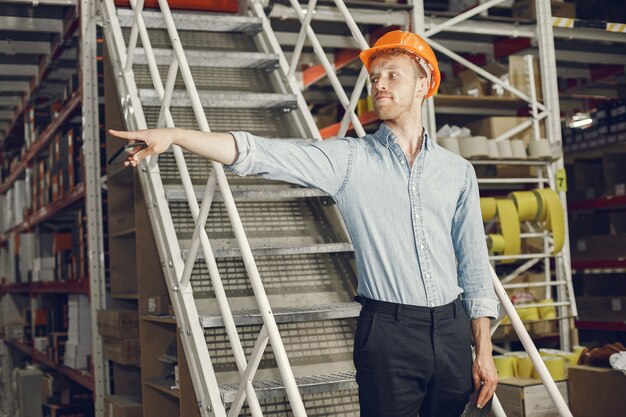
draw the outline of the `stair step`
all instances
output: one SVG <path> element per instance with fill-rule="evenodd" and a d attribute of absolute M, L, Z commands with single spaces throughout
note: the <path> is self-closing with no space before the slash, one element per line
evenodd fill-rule
<path fill-rule="evenodd" d="M 294 246 L 276 246 L 252 247 L 253 256 L 293 255 L 303 254 L 326 253 L 353 252 L 353 245 L 349 243 L 323 243 L 317 244 Z M 214 247 L 213 252 L 216 258 L 241 257 L 240 251 L 238 247 L 234 248 L 217 249 Z M 181 251 L 183 260 L 187 258 L 188 248 Z M 205 257 L 201 249 L 198 253 L 198 259 L 202 259 Z"/>
<path fill-rule="evenodd" d="M 312 188 L 294 187 L 281 184 L 275 185 L 230 185 L 233 196 L 236 201 L 269 201 L 287 199 L 304 198 L 325 197 L 329 196 L 324 191 Z M 182 185 L 164 185 L 166 199 L 171 202 L 187 201 L 186 194 Z M 205 186 L 195 186 L 194 189 L 198 201 L 201 201 L 204 196 Z M 217 190 L 213 201 L 220 202 L 224 200 L 221 192 Z"/>
<path fill-rule="evenodd" d="M 190 67 L 235 68 L 262 68 L 273 69 L 278 66 L 278 55 L 276 54 L 257 52 L 233 52 L 205 50 L 185 50 L 185 56 Z M 169 65 L 176 54 L 170 49 L 154 48 L 153 51 L 157 65 Z M 140 65 L 148 65 L 148 60 L 144 48 L 137 48 L 135 54 L 134 63 Z"/>
<path fill-rule="evenodd" d="M 262 23 L 259 18 L 221 13 L 202 13 L 182 11 L 172 11 L 172 16 L 176 27 L 178 31 L 185 31 L 236 32 L 257 33 L 262 30 Z M 164 17 L 160 11 L 144 10 L 142 14 L 147 29 L 166 29 Z M 117 8 L 119 22 L 121 27 L 131 27 L 134 22 L 134 11 L 130 9 Z"/>
<path fill-rule="evenodd" d="M 267 93 L 230 92 L 224 91 L 199 91 L 198 93 L 203 107 L 223 109 L 230 108 L 272 108 L 295 109 L 297 105 L 296 96 L 289 94 Z M 143 106 L 161 107 L 161 103 L 154 89 L 140 89 L 138 92 Z M 183 90 L 175 90 L 172 95 L 171 104 L 172 107 L 190 107 L 192 103 L 187 92 Z"/>
<path fill-rule="evenodd" d="M 346 302 L 326 305 L 298 307 L 280 308 L 273 309 L 273 315 L 277 323 L 285 323 L 334 319 L 350 318 L 358 316 L 362 306 L 356 302 Z M 244 310 L 242 311 L 233 312 L 235 324 L 239 326 L 250 325 L 259 325 L 263 323 L 259 310 Z M 224 323 L 221 315 L 200 316 L 200 323 L 205 328 L 223 327 Z"/>
<path fill-rule="evenodd" d="M 302 395 L 344 390 L 353 389 L 357 388 L 355 372 L 339 372 L 329 374 L 297 377 L 296 382 L 299 390 Z M 266 381 L 254 381 L 252 384 L 256 392 L 259 399 L 266 399 L 287 396 L 282 381 L 274 380 L 268 380 Z M 229 404 L 234 401 L 238 390 L 238 385 L 234 384 L 222 384 L 220 388 L 224 403 Z"/>

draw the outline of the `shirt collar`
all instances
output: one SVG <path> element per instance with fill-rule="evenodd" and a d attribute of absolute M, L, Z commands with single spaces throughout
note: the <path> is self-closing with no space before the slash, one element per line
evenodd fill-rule
<path fill-rule="evenodd" d="M 379 129 L 372 135 L 375 137 L 384 145 L 388 147 L 395 142 L 395 135 L 392 129 L 388 127 L 385 123 L 381 123 Z M 435 145 L 429 136 L 427 132 L 425 132 L 424 137 L 425 150 L 435 150 Z"/>

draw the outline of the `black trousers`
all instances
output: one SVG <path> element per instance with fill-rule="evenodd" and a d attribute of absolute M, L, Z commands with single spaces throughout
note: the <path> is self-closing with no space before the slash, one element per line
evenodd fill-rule
<path fill-rule="evenodd" d="M 354 361 L 358 386 L 361 417 L 418 417 L 449 417 L 460 417 L 473 389 L 471 373 L 472 363 L 470 327 L 469 318 L 460 301 L 434 308 L 411 306 L 365 299 L 358 297 L 363 306 L 357 325 L 354 347 Z"/>

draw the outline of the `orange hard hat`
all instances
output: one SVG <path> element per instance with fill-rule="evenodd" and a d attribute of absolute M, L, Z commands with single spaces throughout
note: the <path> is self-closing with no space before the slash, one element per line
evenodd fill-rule
<path fill-rule="evenodd" d="M 361 52 L 359 56 L 367 70 L 370 70 L 371 59 L 372 55 L 380 50 L 398 48 L 406 51 L 417 60 L 420 65 L 424 68 L 430 79 L 430 88 L 426 97 L 432 96 L 437 90 L 440 84 L 441 76 L 435 54 L 425 40 L 416 34 L 407 31 L 395 30 L 387 33 L 377 40 L 375 44 L 370 48 Z"/>

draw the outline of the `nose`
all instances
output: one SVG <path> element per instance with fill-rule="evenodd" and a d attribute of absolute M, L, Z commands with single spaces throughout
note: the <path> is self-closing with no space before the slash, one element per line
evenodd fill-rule
<path fill-rule="evenodd" d="M 383 77 L 379 77 L 375 83 L 374 86 L 377 90 L 386 90 L 387 88 L 386 82 L 385 82 Z"/>

